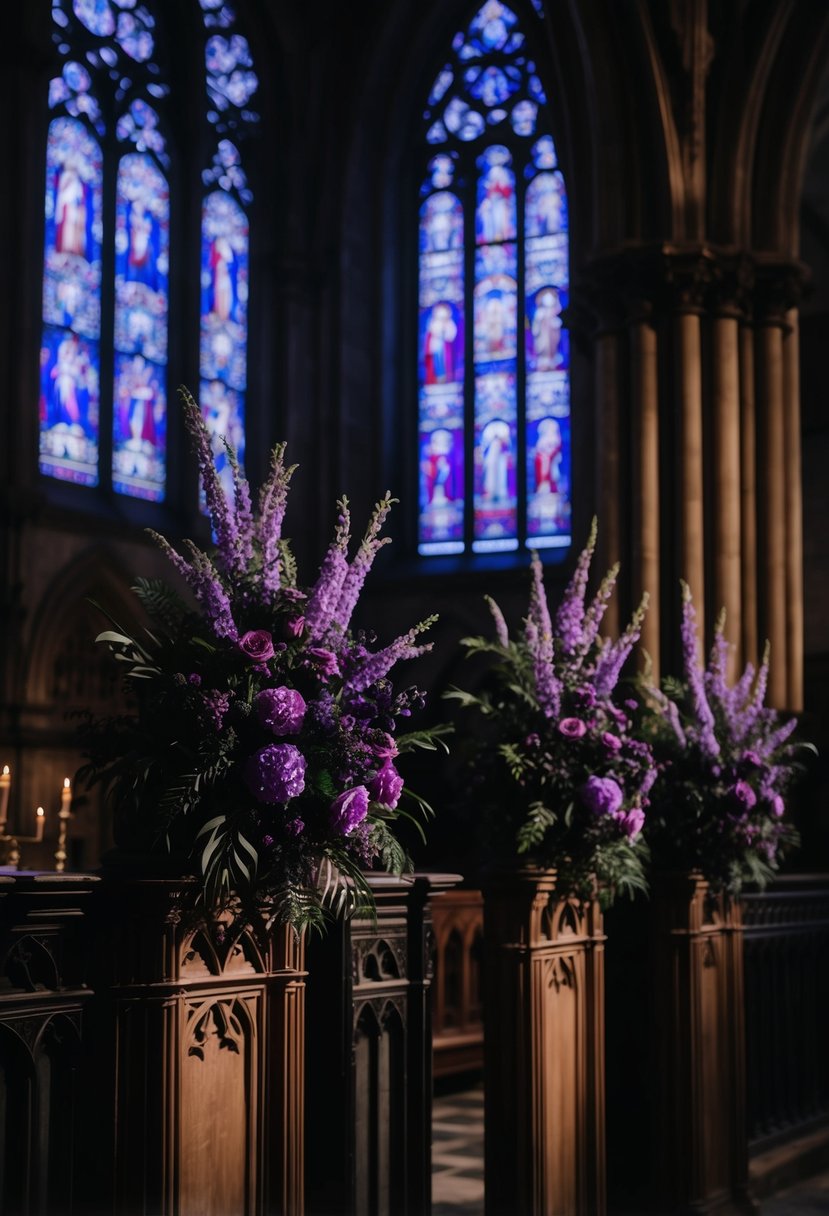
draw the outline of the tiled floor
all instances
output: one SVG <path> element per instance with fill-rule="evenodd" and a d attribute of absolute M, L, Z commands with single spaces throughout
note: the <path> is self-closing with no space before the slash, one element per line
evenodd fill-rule
<path fill-rule="evenodd" d="M 473 1088 L 464 1092 L 436 1098 L 433 1107 L 433 1216 L 482 1216 L 484 1203 L 483 1138 L 483 1085 L 479 1084 Z"/>
<path fill-rule="evenodd" d="M 483 1132 L 483 1086 L 479 1084 L 460 1093 L 436 1097 L 433 1108 L 433 1216 L 482 1216 L 484 1207 Z M 764 1201 L 761 1206 L 762 1216 L 829 1216 L 829 1174 L 824 1174 L 801 1183 Z"/>

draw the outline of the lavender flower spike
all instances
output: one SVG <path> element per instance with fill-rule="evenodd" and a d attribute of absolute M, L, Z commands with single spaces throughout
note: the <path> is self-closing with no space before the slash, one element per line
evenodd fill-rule
<path fill-rule="evenodd" d="M 261 583 L 263 594 L 273 597 L 279 589 L 281 580 L 280 546 L 282 525 L 286 508 L 289 483 L 297 466 L 284 467 L 285 442 L 276 445 L 272 451 L 268 476 L 260 489 L 259 502 L 259 519 L 255 529 L 255 539 L 261 555 L 262 570 Z"/>
<path fill-rule="evenodd" d="M 489 607 L 495 626 L 497 639 L 500 645 L 506 649 L 509 645 L 509 638 L 508 629 L 502 612 L 496 601 L 486 594 L 485 599 Z"/>
<path fill-rule="evenodd" d="M 236 451 L 224 436 L 222 440 L 232 472 L 234 492 L 234 506 L 236 530 L 234 560 L 234 570 L 237 574 L 246 572 L 253 558 L 254 524 L 249 484 L 241 468 Z"/>
<path fill-rule="evenodd" d="M 348 571 L 347 551 L 350 540 L 350 516 L 347 497 L 343 496 L 338 502 L 339 514 L 334 537 L 323 560 L 317 582 L 311 591 L 304 611 L 306 635 L 312 640 L 322 640 L 328 632 L 338 605 L 343 583 Z"/>
<path fill-rule="evenodd" d="M 615 587 L 620 567 L 620 563 L 616 562 L 602 580 L 597 592 L 585 614 L 581 641 L 578 651 L 583 655 L 587 654 L 595 641 L 610 598 Z"/>
<path fill-rule="evenodd" d="M 332 621 L 332 628 L 343 634 L 348 629 L 353 611 L 367 575 L 380 548 L 391 541 L 390 537 L 379 537 L 379 534 L 393 504 L 398 501 L 387 491 L 383 498 L 376 504 L 363 539 L 344 579 L 339 599 Z"/>
<path fill-rule="evenodd" d="M 564 654 L 571 655 L 580 650 L 583 636 L 584 604 L 590 566 L 595 548 L 597 535 L 597 521 L 594 516 L 586 545 L 579 556 L 574 573 L 568 585 L 556 616 L 556 634 Z"/>
<path fill-rule="evenodd" d="M 225 637 L 235 641 L 238 637 L 238 630 L 233 617 L 230 599 L 219 574 L 209 557 L 189 540 L 184 542 L 190 550 L 192 561 L 188 562 L 163 536 L 151 529 L 147 529 L 148 534 L 153 538 L 186 582 L 204 611 L 216 637 Z"/>
<path fill-rule="evenodd" d="M 236 531 L 235 520 L 216 469 L 210 434 L 199 406 L 188 389 L 181 387 L 179 391 L 183 403 L 186 426 L 194 446 L 198 462 L 201 482 L 217 544 L 220 563 L 228 573 L 240 573 L 235 569 Z"/>
<path fill-rule="evenodd" d="M 683 606 L 681 632 L 685 676 L 691 693 L 695 715 L 700 727 L 699 742 L 703 755 L 712 756 L 719 754 L 720 748 L 716 738 L 714 717 L 707 699 L 702 671 L 700 670 L 696 626 L 696 616 L 688 584 L 682 581 Z"/>
<path fill-rule="evenodd" d="M 596 664 L 594 683 L 597 698 L 608 697 L 616 686 L 623 667 L 640 636 L 642 623 L 646 614 L 649 598 L 645 592 L 626 629 L 616 643 L 605 645 Z"/>
<path fill-rule="evenodd" d="M 414 645 L 415 638 L 433 625 L 438 619 L 437 614 L 427 618 L 382 650 L 368 656 L 352 673 L 347 682 L 354 691 L 361 692 L 385 676 L 397 662 L 416 657 L 432 649 L 432 643 Z"/>

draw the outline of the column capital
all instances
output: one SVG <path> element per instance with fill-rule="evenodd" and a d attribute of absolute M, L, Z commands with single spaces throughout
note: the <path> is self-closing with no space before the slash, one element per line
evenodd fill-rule
<path fill-rule="evenodd" d="M 754 309 L 756 322 L 767 325 L 776 325 L 788 330 L 787 312 L 799 304 L 811 280 L 811 273 L 805 264 L 796 259 L 786 259 L 771 255 L 759 255 L 755 257 Z"/>

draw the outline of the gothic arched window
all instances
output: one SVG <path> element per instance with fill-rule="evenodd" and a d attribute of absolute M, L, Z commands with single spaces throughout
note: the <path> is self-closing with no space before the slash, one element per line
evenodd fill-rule
<path fill-rule="evenodd" d="M 53 37 L 61 57 L 61 74 L 50 84 L 46 178 L 42 337 L 40 361 L 40 470 L 46 476 L 152 501 L 165 499 L 167 476 L 167 395 L 171 265 L 197 267 L 197 249 L 171 247 L 171 208 L 174 203 L 168 176 L 174 158 L 179 199 L 199 176 L 208 189 L 202 213 L 201 322 L 181 309 L 181 348 L 199 341 L 202 407 L 212 427 L 244 446 L 244 392 L 246 385 L 248 223 L 241 204 L 252 199 L 231 133 L 258 117 L 246 108 L 257 85 L 247 41 L 232 29 L 237 18 L 233 6 L 220 0 L 193 0 L 192 24 L 204 37 L 203 148 L 217 141 L 210 168 L 201 169 L 190 152 L 173 157 L 170 110 L 183 102 L 186 72 L 174 83 L 163 69 L 157 38 L 166 10 L 146 0 L 53 0 Z"/>
<path fill-rule="evenodd" d="M 552 136 L 545 92 L 515 11 L 498 0 L 486 0 L 465 29 L 454 37 L 451 57 L 434 82 L 424 115 L 424 172 L 419 219 L 419 552 L 424 555 L 569 546 L 571 500 L 569 342 L 561 317 L 569 297 L 568 199 Z"/>

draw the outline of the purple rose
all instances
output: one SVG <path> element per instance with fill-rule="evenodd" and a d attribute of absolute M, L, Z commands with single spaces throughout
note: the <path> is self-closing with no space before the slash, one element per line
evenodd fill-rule
<path fill-rule="evenodd" d="M 344 835 L 348 835 L 365 819 L 368 810 L 369 796 L 367 788 L 362 784 L 342 792 L 330 805 L 330 821 L 332 829 Z"/>
<path fill-rule="evenodd" d="M 604 732 L 602 736 L 602 741 L 605 746 L 612 751 L 616 752 L 620 750 L 622 746 L 622 741 L 616 736 L 609 732 Z"/>
<path fill-rule="evenodd" d="M 779 818 L 783 816 L 785 810 L 784 799 L 778 794 L 774 794 L 770 799 L 770 804 L 772 813 L 775 817 Z"/>
<path fill-rule="evenodd" d="M 325 680 L 332 675 L 340 675 L 337 657 L 333 652 L 324 648 L 310 647 L 305 652 L 307 658 L 315 667 L 321 678 Z"/>
<path fill-rule="evenodd" d="M 560 733 L 568 738 L 581 738 L 586 732 L 586 725 L 581 719 L 569 717 L 561 720 L 558 727 Z"/>
<path fill-rule="evenodd" d="M 295 735 L 300 731 L 306 710 L 305 700 L 299 692 L 286 686 L 264 689 L 254 697 L 253 705 L 260 723 L 277 735 Z"/>
<path fill-rule="evenodd" d="M 738 780 L 735 785 L 733 791 L 734 796 L 748 811 L 756 805 L 757 799 L 756 794 L 752 787 L 745 781 Z"/>
<path fill-rule="evenodd" d="M 255 630 L 244 633 L 238 643 L 239 648 L 246 657 L 257 663 L 263 663 L 274 657 L 274 651 L 272 635 L 267 630 Z"/>
<path fill-rule="evenodd" d="M 305 626 L 305 617 L 301 615 L 289 618 L 285 621 L 284 630 L 287 637 L 294 638 L 298 638 L 304 632 Z"/>
<path fill-rule="evenodd" d="M 642 830 L 645 820 L 645 815 L 643 810 L 638 807 L 633 807 L 626 813 L 617 813 L 613 816 L 622 827 L 629 839 L 634 839 Z"/>
<path fill-rule="evenodd" d="M 397 806 L 404 783 L 403 779 L 391 763 L 387 762 L 380 768 L 368 787 L 372 800 L 383 804 L 393 809 Z"/>
<path fill-rule="evenodd" d="M 614 815 L 619 809 L 623 801 L 623 793 L 617 782 L 612 778 L 592 775 L 581 787 L 579 793 L 584 805 L 596 815 Z"/>
<path fill-rule="evenodd" d="M 244 779 L 252 794 L 262 803 L 283 803 L 301 794 L 305 787 L 306 759 L 294 744 L 270 744 L 249 757 L 244 768 Z"/>

